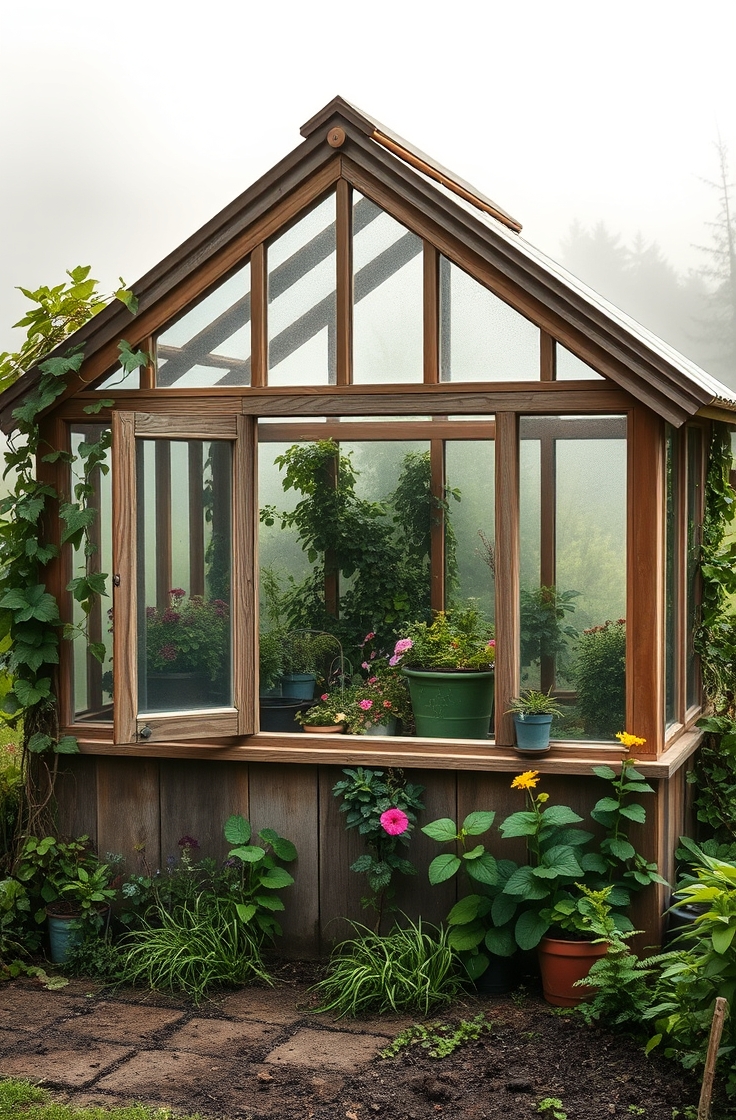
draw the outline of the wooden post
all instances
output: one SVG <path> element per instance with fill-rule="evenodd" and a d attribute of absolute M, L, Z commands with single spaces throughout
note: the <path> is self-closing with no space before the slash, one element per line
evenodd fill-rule
<path fill-rule="evenodd" d="M 704 1075 L 697 1114 L 697 1120 L 709 1120 L 717 1057 L 727 1008 L 727 1000 L 723 997 L 716 997 L 714 1011 L 704 1071 Z"/>

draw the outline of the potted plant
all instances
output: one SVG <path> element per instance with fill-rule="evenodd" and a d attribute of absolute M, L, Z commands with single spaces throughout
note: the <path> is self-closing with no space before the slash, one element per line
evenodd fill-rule
<path fill-rule="evenodd" d="M 283 650 L 282 636 L 273 630 L 267 631 L 261 630 L 259 637 L 259 698 L 278 698 L 282 696 Z"/>
<path fill-rule="evenodd" d="M 301 700 L 313 700 L 317 677 L 326 670 L 328 662 L 337 656 L 341 658 L 341 648 L 338 640 L 326 632 L 306 630 L 296 630 L 281 635 L 283 660 L 282 689 L 283 696 Z"/>
<path fill-rule="evenodd" d="M 517 752 L 524 753 L 539 754 L 549 750 L 551 726 L 554 717 L 563 714 L 550 692 L 546 693 L 530 689 L 524 689 L 519 697 L 513 698 L 508 712 L 513 713 Z"/>
<path fill-rule="evenodd" d="M 332 693 L 324 693 L 318 703 L 304 710 L 297 711 L 295 719 L 305 732 L 316 734 L 341 733 L 345 731 L 349 716 L 350 698 L 347 692 L 337 690 Z"/>
<path fill-rule="evenodd" d="M 473 606 L 451 612 L 438 612 L 431 624 L 419 622 L 408 627 L 404 636 L 397 641 L 390 665 L 399 664 L 408 681 L 417 735 L 431 737 L 488 739 L 493 706 L 495 647 L 492 630 Z"/>
<path fill-rule="evenodd" d="M 100 931 L 109 915 L 110 903 L 117 893 L 112 884 L 117 872 L 113 865 L 101 862 L 89 845 L 89 837 L 85 835 L 69 841 L 58 840 L 54 837 L 26 837 L 15 877 L 28 886 L 29 892 L 42 904 L 34 916 L 39 924 L 47 918 L 51 960 L 55 963 L 64 963 L 72 947 L 80 943 L 86 934 Z"/>
<path fill-rule="evenodd" d="M 185 589 L 175 588 L 169 591 L 169 603 L 164 610 L 150 605 L 146 610 L 147 710 L 176 710 L 227 702 L 229 694 L 228 669 L 230 646 L 229 605 L 222 599 L 206 599 L 200 596 L 186 597 Z"/>

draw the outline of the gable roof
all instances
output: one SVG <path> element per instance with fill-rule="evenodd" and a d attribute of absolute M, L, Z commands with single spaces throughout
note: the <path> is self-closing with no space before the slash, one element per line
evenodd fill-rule
<path fill-rule="evenodd" d="M 153 327 L 158 309 L 191 274 L 219 260 L 242 241 L 250 226 L 267 218 L 270 210 L 315 177 L 345 178 L 408 225 L 438 245 L 441 251 L 451 257 L 453 241 L 472 255 L 477 277 L 597 370 L 676 426 L 700 412 L 728 419 L 736 412 L 736 394 L 658 338 L 523 239 L 519 222 L 488 197 L 339 96 L 303 125 L 304 142 L 131 287 L 140 302 L 134 319 L 121 303 L 112 303 L 56 348 L 62 354 L 72 345 L 84 343 L 85 360 L 79 381 L 69 387 L 70 395 L 98 376 L 102 359 L 114 364 L 114 348 L 121 337 L 137 345 L 165 322 L 164 312 Z M 40 375 L 35 366 L 0 396 L 0 424 L 7 431 L 13 428 L 12 411 L 37 382 Z M 84 375 L 86 367 L 95 371 L 91 378 Z"/>

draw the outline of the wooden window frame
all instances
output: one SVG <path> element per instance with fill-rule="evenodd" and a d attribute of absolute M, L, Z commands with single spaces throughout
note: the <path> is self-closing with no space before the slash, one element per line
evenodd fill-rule
<path fill-rule="evenodd" d="M 113 654 L 115 693 L 113 720 L 115 743 L 130 745 L 216 736 L 241 736 L 255 732 L 255 699 L 258 687 L 255 630 L 255 520 L 257 516 L 257 498 L 255 486 L 255 422 L 243 415 L 175 416 L 165 413 L 115 411 L 112 416 L 113 510 L 113 603 L 114 607 Z M 231 611 L 233 707 L 140 716 L 138 712 L 137 600 L 137 499 L 136 440 L 142 438 L 154 440 L 227 440 L 233 444 L 231 515 L 232 534 Z"/>

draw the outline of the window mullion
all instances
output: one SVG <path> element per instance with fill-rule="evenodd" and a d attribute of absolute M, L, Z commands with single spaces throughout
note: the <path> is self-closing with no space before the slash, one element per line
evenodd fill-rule
<path fill-rule="evenodd" d="M 495 530 L 495 618 L 496 640 L 495 699 L 495 734 L 497 745 L 513 746 L 513 720 L 508 710 L 512 698 L 518 694 L 520 675 L 520 600 L 519 571 L 520 549 L 519 524 L 519 431 L 518 414 L 509 412 L 499 412 L 496 417 Z"/>

